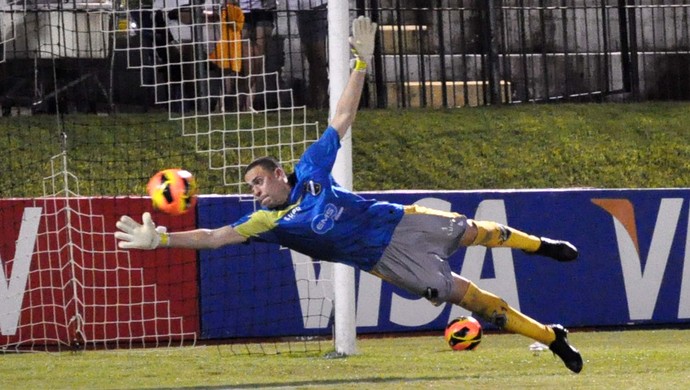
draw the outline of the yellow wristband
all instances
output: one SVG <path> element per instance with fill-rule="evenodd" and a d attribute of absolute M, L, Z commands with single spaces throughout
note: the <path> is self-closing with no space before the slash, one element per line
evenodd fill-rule
<path fill-rule="evenodd" d="M 164 233 L 160 233 L 160 244 L 166 247 L 169 247 L 170 243 L 170 238 L 168 233 L 166 232 Z"/>
<path fill-rule="evenodd" d="M 357 71 L 365 71 L 367 67 L 367 63 L 358 58 L 356 58 L 355 63 L 354 70 Z"/>

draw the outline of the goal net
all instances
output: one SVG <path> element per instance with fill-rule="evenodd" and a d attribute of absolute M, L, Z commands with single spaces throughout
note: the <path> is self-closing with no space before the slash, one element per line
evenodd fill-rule
<path fill-rule="evenodd" d="M 241 195 L 243 167 L 258 156 L 273 155 L 290 169 L 306 148 L 319 137 L 319 114 L 309 115 L 282 80 L 279 67 L 269 53 L 260 54 L 239 26 L 241 13 L 215 2 L 164 1 L 112 3 L 108 1 L 0 1 L 2 35 L 0 147 L 4 152 L 0 160 L 0 230 L 7 239 L 0 241 L 0 347 L 7 351 L 21 351 L 192 345 L 201 342 L 230 342 L 237 353 L 271 353 L 321 350 L 332 333 L 333 299 L 330 264 L 321 264 L 291 251 L 262 244 L 199 252 L 188 250 L 127 251 L 119 249 L 113 235 L 116 219 L 125 214 L 137 219 L 151 208 L 144 189 L 149 176 L 161 169 L 181 166 L 195 173 L 202 195 L 197 208 L 178 218 L 154 212 L 154 221 L 172 231 L 225 225 L 256 207 L 252 200 Z M 280 36 L 290 38 L 290 11 L 275 9 L 271 45 Z"/>

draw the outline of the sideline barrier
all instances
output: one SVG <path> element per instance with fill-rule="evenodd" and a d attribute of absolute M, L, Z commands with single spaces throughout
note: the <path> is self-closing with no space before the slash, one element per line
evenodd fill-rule
<path fill-rule="evenodd" d="M 364 196 L 406 204 L 416 203 L 462 213 L 474 218 L 498 221 L 534 234 L 569 240 L 579 247 L 580 257 L 576 262 L 562 263 L 512 250 L 475 247 L 458 251 L 450 260 L 453 270 L 502 297 L 525 313 L 545 323 L 558 322 L 570 327 L 615 326 L 634 324 L 664 324 L 687 323 L 690 317 L 690 237 L 688 230 L 690 207 L 690 189 L 662 189 L 658 190 L 539 190 L 440 192 L 407 191 L 403 192 L 368 192 Z M 286 325 L 282 318 L 306 318 L 298 302 L 305 295 L 293 284 L 282 284 L 279 290 L 271 281 L 295 279 L 290 266 L 293 253 L 273 245 L 255 243 L 249 246 L 223 248 L 221 253 L 202 251 L 200 265 L 202 338 L 303 334 L 306 328 L 298 320 Z M 435 307 L 364 272 L 357 272 L 357 333 L 440 330 L 451 318 L 467 312 L 450 305 Z M 217 226 L 232 222 L 245 211 L 251 211 L 251 203 L 241 202 L 235 197 L 201 198 L 198 213 L 201 226 Z M 293 301 L 293 307 L 251 313 L 268 326 L 259 329 L 246 327 L 247 319 L 231 313 L 237 308 L 263 301 L 267 304 L 278 299 L 282 302 Z M 250 275 L 263 273 L 267 262 L 284 265 L 283 274 L 254 278 L 238 292 L 235 285 L 236 280 L 223 282 L 223 275 Z M 323 334 L 332 332 L 329 327 L 306 330 Z M 228 212 L 218 213 L 219 203 Z M 269 324 L 281 324 L 274 328 Z"/>
<path fill-rule="evenodd" d="M 317 265 L 301 254 L 267 244 L 257 243 L 196 252 L 191 250 L 124 251 L 115 249 L 114 223 L 124 212 L 136 217 L 151 206 L 141 197 L 110 198 L 26 199 L 1 199 L 0 232 L 6 239 L 0 247 L 4 288 L 0 285 L 0 345 L 71 343 L 78 325 L 88 341 L 107 343 L 125 339 L 168 343 L 177 340 L 331 334 L 333 301 L 329 262 Z M 405 204 L 413 203 L 462 213 L 477 219 L 493 220 L 538 235 L 569 240 L 580 248 L 580 257 L 576 262 L 562 263 L 510 249 L 462 248 L 449 260 L 453 270 L 498 295 L 523 312 L 544 323 L 558 322 L 570 327 L 622 326 L 634 324 L 675 325 L 690 323 L 690 189 L 610 190 L 569 190 L 368 192 L 362 195 Z M 364 272 L 356 272 L 357 333 L 440 331 L 451 318 L 467 313 L 451 305 L 433 306 Z M 255 206 L 238 196 L 201 196 L 195 211 L 177 219 L 154 213 L 154 220 L 174 232 L 199 226 L 209 228 L 230 224 Z"/>

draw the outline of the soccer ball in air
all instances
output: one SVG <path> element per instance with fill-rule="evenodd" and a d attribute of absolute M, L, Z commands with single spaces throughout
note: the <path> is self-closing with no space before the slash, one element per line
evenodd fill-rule
<path fill-rule="evenodd" d="M 173 168 L 160 171 L 151 177 L 147 185 L 147 191 L 152 200 L 152 204 L 155 209 L 171 215 L 180 215 L 185 213 L 190 209 L 194 207 L 196 203 L 197 185 L 194 176 L 186 170 Z"/>
<path fill-rule="evenodd" d="M 472 350 L 476 348 L 481 341 L 482 333 L 482 328 L 480 323 L 473 317 L 465 317 L 463 316 L 452 320 L 446 327 L 445 332 L 445 339 L 449 346 L 455 351 Z"/>

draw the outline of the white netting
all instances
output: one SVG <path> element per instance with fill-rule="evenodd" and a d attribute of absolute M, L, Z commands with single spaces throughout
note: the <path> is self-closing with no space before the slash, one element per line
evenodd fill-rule
<path fill-rule="evenodd" d="M 296 106 L 292 90 L 284 86 L 276 66 L 267 66 L 269 61 L 255 42 L 248 38 L 244 25 L 242 10 L 208 1 L 202 5 L 191 5 L 189 0 L 155 0 L 151 8 L 122 9 L 114 12 L 116 19 L 123 21 L 129 39 L 116 41 L 115 50 L 126 53 L 128 66 L 140 70 L 141 85 L 153 88 L 155 103 L 167 105 L 170 119 L 179 121 L 184 136 L 194 137 L 196 150 L 207 155 L 209 169 L 222 171 L 224 183 L 240 193 L 243 181 L 241 169 L 258 156 L 271 155 L 288 165 L 296 162 L 306 147 L 318 138 L 318 124 L 308 121 L 305 106 Z M 271 41 L 271 35 L 264 38 Z"/>
<path fill-rule="evenodd" d="M 97 189 L 102 182 L 110 189 L 133 182 L 143 187 L 153 165 L 179 164 L 202 156 L 210 173 L 195 171 L 200 176 L 216 176 L 230 192 L 241 192 L 242 168 L 256 157 L 270 154 L 289 166 L 297 161 L 305 149 L 318 138 L 318 123 L 308 121 L 306 107 L 295 104 L 293 93 L 282 80 L 274 60 L 253 53 L 249 39 L 229 32 L 240 30 L 218 3 L 193 6 L 188 3 L 156 2 L 152 4 L 53 1 L 1 4 L 4 58 L 13 65 L 6 69 L 26 82 L 6 87 L 2 103 L 4 112 L 17 105 L 34 112 L 55 114 L 50 131 L 29 119 L 18 123 L 33 134 L 30 147 L 45 152 L 39 160 L 26 159 L 21 141 L 7 150 L 25 173 L 42 172 L 50 159 L 50 175 L 44 178 L 42 198 L 2 199 L 0 231 L 19 238 L 21 228 L 34 226 L 25 219 L 37 218 L 35 244 L 14 257 L 13 245 L 0 245 L 4 280 L 0 278 L 0 346 L 7 350 L 186 345 L 195 342 L 201 333 L 196 257 L 178 258 L 178 251 L 164 251 L 167 255 L 119 251 L 115 245 L 113 215 L 138 214 L 147 207 L 145 201 L 133 206 L 82 194 L 130 195 L 134 192 L 108 192 Z M 155 117 L 111 116 L 99 122 L 64 120 L 72 104 L 86 104 L 93 97 L 113 99 L 103 69 L 112 69 L 122 56 L 127 67 L 137 70 L 140 90 L 150 92 L 157 107 L 164 107 L 172 130 L 167 133 Z M 330 283 L 329 267 L 323 267 L 317 276 L 311 260 L 301 258 L 293 264 L 295 277 L 284 281 L 286 288 L 294 286 L 313 295 L 290 303 L 302 307 L 307 328 L 326 328 L 330 322 L 333 300 L 331 291 L 323 291 Z M 167 143 L 166 154 L 148 158 L 141 153 Z M 113 136 L 94 137 L 93 126 Z M 150 132 L 120 128 L 155 126 Z M 30 266 L 24 274 L 18 264 L 30 260 Z M 65 134 L 73 135 L 69 147 L 61 137 Z M 243 307 L 249 313 L 270 308 Z M 247 273 L 244 279 L 264 277 Z M 264 342 L 260 348 L 278 348 Z M 126 168 L 100 170 L 121 165 Z"/>
<path fill-rule="evenodd" d="M 29 106 L 31 110 L 51 110 L 50 103 L 68 95 L 70 103 L 54 107 L 58 111 L 71 109 L 70 105 L 96 105 L 94 95 L 112 103 L 112 86 L 116 80 L 104 81 L 103 70 L 110 66 L 112 79 L 115 61 L 123 55 L 127 67 L 138 70 L 142 91 L 150 91 L 155 104 L 166 108 L 170 119 L 179 123 L 182 135 L 194 138 L 196 151 L 207 156 L 208 168 L 223 172 L 223 184 L 241 193 L 242 167 L 258 156 L 271 155 L 288 165 L 295 163 L 306 147 L 318 138 L 318 123 L 308 121 L 305 106 L 296 104 L 294 95 L 281 76 L 283 50 L 273 50 L 267 58 L 266 47 L 284 44 L 277 35 L 293 18 L 285 17 L 289 12 L 274 10 L 272 27 L 263 29 L 266 36 L 254 39 L 245 27 L 243 10 L 211 0 L 196 5 L 187 0 L 156 0 L 152 2 L 134 2 L 86 1 L 64 2 L 56 1 L 26 1 L 1 4 L 4 59 L 30 61 L 12 71 L 21 81 L 9 86 L 3 99 L 3 108 L 7 113 L 12 106 Z M 71 97 L 76 91 L 83 96 Z"/>
<path fill-rule="evenodd" d="M 193 344 L 196 340 L 195 319 L 184 318 L 173 310 L 170 300 L 163 298 L 157 282 L 157 273 L 133 261 L 128 251 L 118 250 L 109 226 L 105 226 L 104 216 L 98 214 L 98 199 L 78 196 L 78 180 L 65 169 L 66 157 L 63 153 L 52 160 L 51 165 L 55 170 L 45 179 L 46 197 L 32 200 L 31 205 L 24 208 L 15 259 L 4 259 L 4 273 L 7 289 L 2 292 L 2 346 L 4 350 L 28 350 L 97 347 L 95 348 L 149 347 Z M 26 256 L 27 248 L 33 248 L 33 252 Z"/>

